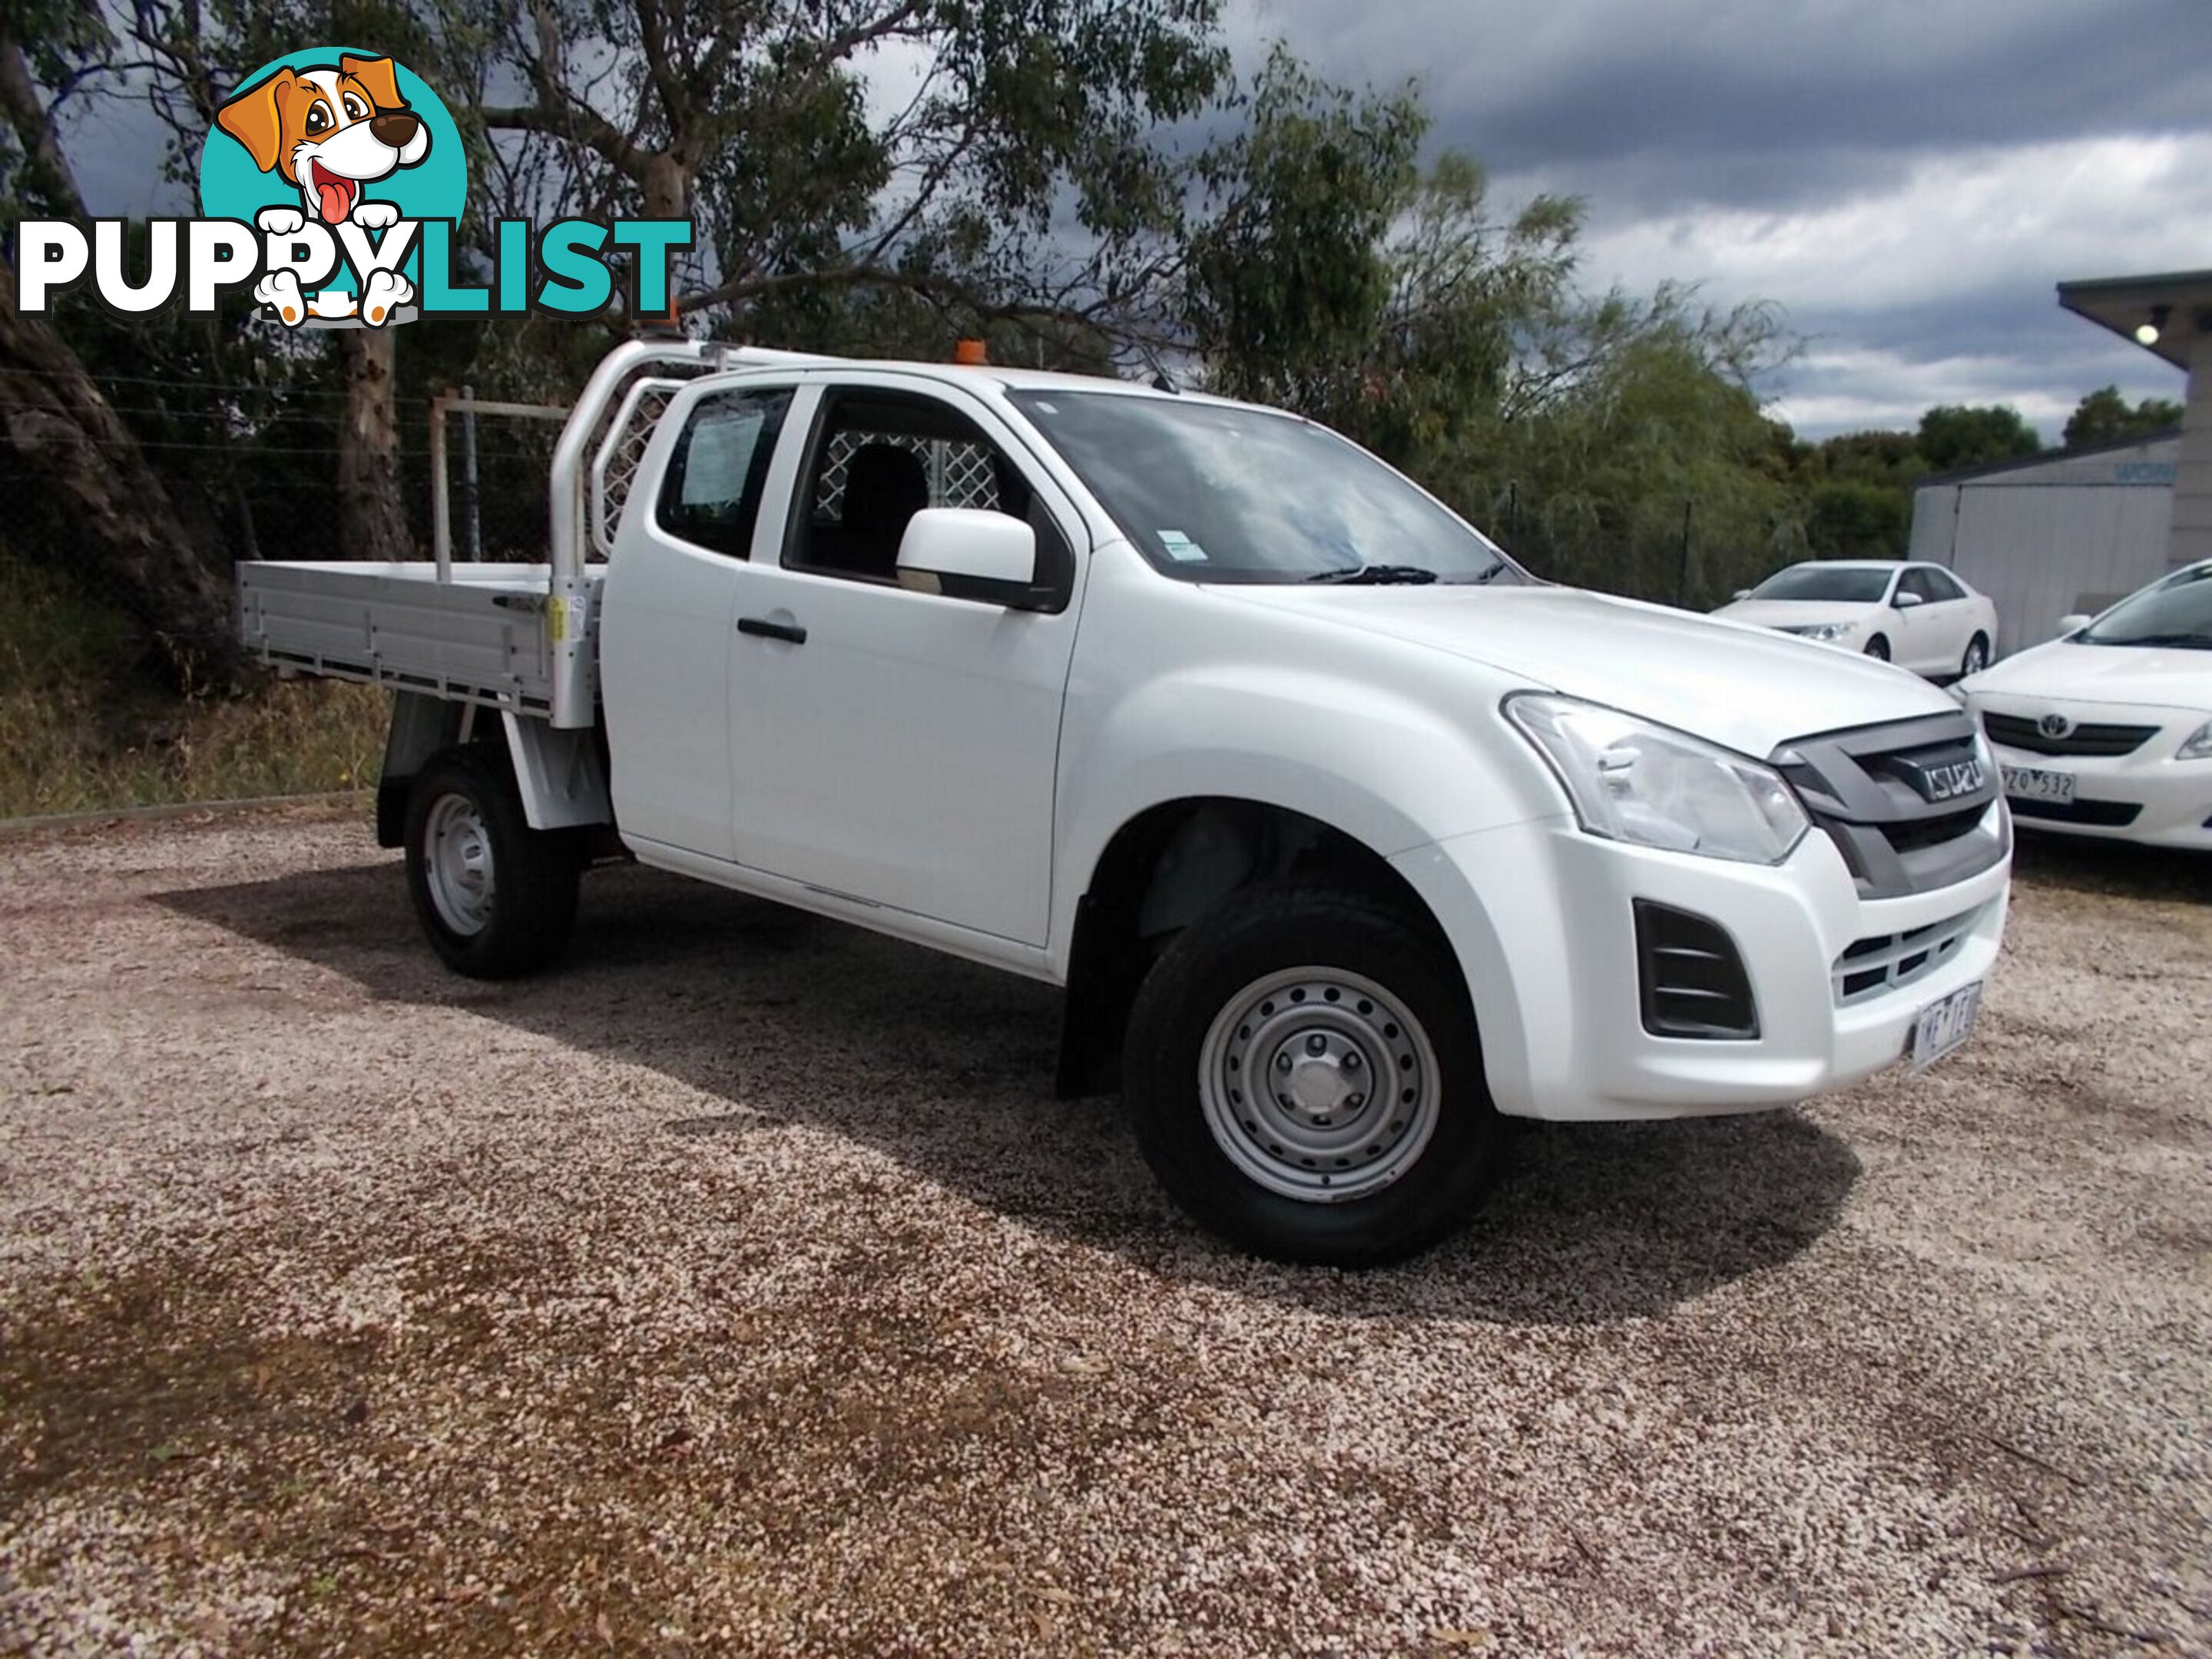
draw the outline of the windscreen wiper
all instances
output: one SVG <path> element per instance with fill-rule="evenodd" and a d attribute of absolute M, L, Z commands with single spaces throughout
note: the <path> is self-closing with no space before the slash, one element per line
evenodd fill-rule
<path fill-rule="evenodd" d="M 1437 572 L 1416 566 L 1379 563 L 1316 573 L 1304 579 L 1307 582 L 1346 585 L 1426 584 L 1438 580 Z"/>

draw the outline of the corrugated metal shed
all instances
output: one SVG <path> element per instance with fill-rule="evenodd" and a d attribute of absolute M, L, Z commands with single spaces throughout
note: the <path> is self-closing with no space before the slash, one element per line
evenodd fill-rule
<path fill-rule="evenodd" d="M 2182 440 L 2174 434 L 2147 441 L 2042 457 L 1930 477 L 1916 490 L 1909 557 L 1948 565 L 1995 601 L 1999 617 L 2001 655 L 2051 638 L 2062 615 L 2098 610 L 2166 570 L 2170 526 Z"/>

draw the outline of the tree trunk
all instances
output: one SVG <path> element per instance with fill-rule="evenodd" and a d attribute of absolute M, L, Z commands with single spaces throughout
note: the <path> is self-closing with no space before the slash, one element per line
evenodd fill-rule
<path fill-rule="evenodd" d="M 413 550 L 402 501 L 398 434 L 394 336 L 392 328 L 365 328 L 339 331 L 340 376 L 343 403 L 337 462 L 339 543 L 351 557 L 395 562 L 410 557 Z"/>
<path fill-rule="evenodd" d="M 28 511 L 11 511 L 10 527 L 27 553 L 46 563 L 70 567 L 73 578 L 120 605 L 149 631 L 180 689 L 230 689 L 246 677 L 246 657 L 236 639 L 228 572 L 214 570 L 193 546 L 171 499 L 137 444 L 65 342 L 40 319 L 22 316 L 16 307 L 13 262 L 0 256 L 0 433 L 40 487 Z"/>
<path fill-rule="evenodd" d="M 87 216 L 76 180 L 58 146 L 54 125 L 34 81 L 23 48 L 12 33 L 4 18 L 0 18 L 0 105 L 22 149 L 25 178 L 52 213 L 82 223 Z"/>
<path fill-rule="evenodd" d="M 680 155 L 664 152 L 646 158 L 641 179 L 644 216 L 650 219 L 682 219 L 689 216 L 690 170 Z"/>

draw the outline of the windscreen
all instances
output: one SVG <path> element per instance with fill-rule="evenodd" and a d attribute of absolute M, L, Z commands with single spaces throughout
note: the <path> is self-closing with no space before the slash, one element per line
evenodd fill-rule
<path fill-rule="evenodd" d="M 1820 601 L 1833 603 L 1873 604 L 1883 601 L 1894 572 L 1889 569 L 1844 568 L 1808 564 L 1789 568 L 1774 574 L 1751 592 L 1750 598 L 1756 600 Z"/>
<path fill-rule="evenodd" d="M 2157 647 L 2212 650 L 2212 564 L 2182 570 L 2129 598 L 2075 637 L 2081 642 L 2100 645 Z"/>
<path fill-rule="evenodd" d="M 1375 458 L 1327 429 L 1286 414 L 1164 397 L 1035 389 L 1015 392 L 1012 398 L 1062 454 L 1144 556 L 1164 574 L 1187 580 L 1231 583 L 1285 583 L 1368 574 L 1393 579 L 1470 582 L 1524 578 L 1493 544 Z"/>

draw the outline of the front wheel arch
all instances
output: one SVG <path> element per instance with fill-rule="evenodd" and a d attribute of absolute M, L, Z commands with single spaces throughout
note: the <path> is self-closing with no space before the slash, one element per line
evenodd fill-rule
<path fill-rule="evenodd" d="M 1401 873 L 1364 841 L 1297 810 L 1246 797 L 1191 796 L 1155 804 L 1124 823 L 1101 852 L 1076 910 L 1066 978 L 1066 989 L 1056 1091 L 1063 1099 L 1109 1091 L 1115 1084 L 1127 1019 L 1141 981 L 1176 932 L 1203 917 L 1242 889 L 1257 882 L 1295 876 L 1358 890 L 1388 902 L 1426 929 L 1449 955 L 1449 937 L 1423 898 Z M 1157 922 L 1164 913 L 1152 902 L 1180 849 L 1201 831 L 1228 839 L 1238 851 L 1215 862 L 1216 870 L 1231 873 L 1179 890 L 1177 902 L 1165 912 L 1175 926 L 1148 938 L 1141 927 L 1149 909 Z"/>

